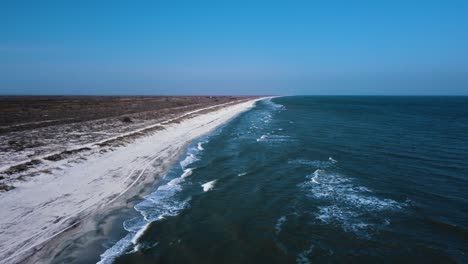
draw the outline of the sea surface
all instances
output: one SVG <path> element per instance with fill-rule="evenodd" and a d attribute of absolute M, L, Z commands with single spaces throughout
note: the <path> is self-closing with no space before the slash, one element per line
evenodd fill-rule
<path fill-rule="evenodd" d="M 187 149 L 178 162 L 144 199 L 136 203 L 133 216 L 123 221 L 124 236 L 110 243 L 100 257 L 102 263 L 388 263 L 467 263 L 468 237 L 468 97 L 312 97 L 292 96 L 260 101 L 256 106 L 210 134 L 195 141 Z"/>

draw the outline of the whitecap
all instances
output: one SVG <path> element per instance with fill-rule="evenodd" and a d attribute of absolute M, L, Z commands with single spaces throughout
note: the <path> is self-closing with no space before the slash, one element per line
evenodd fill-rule
<path fill-rule="evenodd" d="M 352 232 L 358 235 L 366 237 L 370 235 L 370 233 L 377 225 L 381 225 L 384 221 L 381 216 L 381 212 L 386 211 L 395 211 L 401 209 L 403 205 L 391 199 L 381 198 L 374 195 L 371 190 L 365 187 L 357 185 L 349 178 L 334 172 L 328 172 L 323 169 L 318 169 L 307 177 L 311 179 L 301 185 L 308 190 L 307 195 L 317 200 L 322 205 L 318 207 L 318 211 L 315 214 L 316 219 L 325 224 L 338 224 L 347 232 Z"/>
<path fill-rule="evenodd" d="M 203 151 L 204 149 L 202 145 L 205 143 L 203 142 L 198 142 L 197 147 L 198 150 Z"/>
<path fill-rule="evenodd" d="M 132 245 L 132 240 L 133 234 L 129 233 L 110 248 L 108 249 L 102 254 L 100 256 L 101 260 L 96 264 L 110 264 L 114 262 L 114 260 L 124 252 L 128 250 Z"/>
<path fill-rule="evenodd" d="M 180 162 L 181 167 L 184 169 L 189 165 L 198 160 L 198 158 L 192 153 L 191 153 L 187 155 L 185 159 Z"/>
<path fill-rule="evenodd" d="M 319 174 L 321 170 L 317 169 L 319 170 L 317 170 L 312 174 L 313 176 L 311 177 L 311 181 L 314 183 L 319 184 L 318 180 Z"/>
<path fill-rule="evenodd" d="M 216 182 L 216 180 L 215 180 L 208 182 L 201 185 L 203 189 L 204 192 L 206 192 L 214 188 L 214 186 Z"/>
<path fill-rule="evenodd" d="M 244 173 L 239 173 L 238 176 L 243 176 L 247 174 L 247 172 L 242 172 Z"/>
<path fill-rule="evenodd" d="M 347 208 L 335 205 L 329 206 L 319 207 L 319 211 L 316 215 L 319 220 L 324 223 L 328 224 L 332 224 L 339 223 L 344 231 L 353 233 L 360 236 L 369 237 L 370 235 L 369 231 L 376 225 L 372 223 L 365 222 L 365 219 L 361 219 L 362 214 L 356 211 L 351 208 Z"/>
<path fill-rule="evenodd" d="M 135 233 L 143 227 L 147 222 L 143 218 L 139 217 L 134 217 L 134 218 L 124 221 L 123 226 L 126 231 Z"/>
<path fill-rule="evenodd" d="M 191 175 L 192 175 L 193 171 L 193 169 L 189 168 L 187 169 L 185 169 L 183 175 L 182 173 L 181 178 L 185 178 Z"/>
<path fill-rule="evenodd" d="M 123 225 L 128 234 L 108 249 L 101 255 L 101 259 L 99 263 L 103 264 L 112 263 L 119 256 L 126 252 L 131 252 L 140 249 L 142 245 L 140 245 L 139 240 L 149 229 L 152 223 L 170 216 L 175 216 L 182 210 L 188 207 L 190 199 L 181 200 L 176 196 L 182 189 L 182 184 L 193 172 L 194 168 L 188 168 L 186 167 L 198 160 L 195 154 L 201 149 L 191 148 L 184 160 L 180 162 L 183 172 L 180 176 L 172 179 L 168 179 L 167 183 L 160 186 L 152 193 L 144 197 L 144 200 L 134 206 L 134 209 L 141 214 L 141 217 L 137 217 L 124 221 Z M 174 174 L 166 174 L 164 178 L 169 176 Z M 202 147 L 200 143 L 198 147 Z"/>
<path fill-rule="evenodd" d="M 140 247 L 138 241 L 150 227 L 151 223 L 165 218 L 165 217 L 177 215 L 180 211 L 187 207 L 190 198 L 182 201 L 176 198 L 176 194 L 182 190 L 182 186 L 180 184 L 192 173 L 192 169 L 185 169 L 181 176 L 171 180 L 167 184 L 159 186 L 154 192 L 144 197 L 143 201 L 135 205 L 134 209 L 140 213 L 142 217 L 130 219 L 124 222 L 123 226 L 129 233 L 101 255 L 101 260 L 99 263 L 104 264 L 111 263 L 119 256 L 133 247 L 133 251 L 138 250 Z"/>
<path fill-rule="evenodd" d="M 148 229 L 150 225 L 150 222 L 147 222 L 149 223 L 145 223 L 147 224 L 145 225 L 138 231 L 136 233 L 133 237 L 131 241 L 135 246 L 139 240 L 145 233 Z"/>
<path fill-rule="evenodd" d="M 286 220 L 286 216 L 281 216 L 277 221 L 275 225 L 275 232 L 277 236 L 281 231 L 282 229 L 282 226 Z"/>
<path fill-rule="evenodd" d="M 287 108 L 283 105 L 279 104 L 273 102 L 272 99 L 273 98 L 269 98 L 262 101 L 268 106 L 269 106 L 275 110 L 284 110 Z"/>
<path fill-rule="evenodd" d="M 284 135 L 276 135 L 268 133 L 266 135 L 262 135 L 261 137 L 257 139 L 258 142 L 265 141 L 271 142 L 273 143 L 284 142 L 288 142 L 293 141 L 290 136 Z"/>

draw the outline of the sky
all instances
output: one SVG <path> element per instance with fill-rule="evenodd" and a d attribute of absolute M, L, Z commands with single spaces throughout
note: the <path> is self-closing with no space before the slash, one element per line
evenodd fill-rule
<path fill-rule="evenodd" d="M 185 1 L 91 1 L 43 0 L 39 1 L 1 0 L 0 5 L 0 94 L 35 95 L 167 95 L 264 94 L 287 95 L 295 94 L 322 95 L 468 95 L 468 0 L 420 0 L 327 1 L 254 1 L 205 1 L 201 0 Z"/>

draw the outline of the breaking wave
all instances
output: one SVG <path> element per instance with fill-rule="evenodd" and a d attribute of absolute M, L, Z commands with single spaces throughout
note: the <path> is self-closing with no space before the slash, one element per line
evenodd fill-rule
<path fill-rule="evenodd" d="M 180 200 L 177 196 L 183 188 L 182 184 L 188 177 L 192 175 L 194 168 L 189 168 L 189 166 L 198 160 L 197 154 L 199 154 L 202 149 L 199 141 L 196 148 L 192 147 L 187 150 L 187 155 L 180 163 L 180 167 L 182 168 L 182 172 L 179 176 L 172 179 L 163 179 L 167 182 L 160 186 L 152 193 L 144 197 L 143 201 L 135 205 L 134 209 L 140 213 L 141 217 L 137 217 L 124 221 L 123 226 L 128 233 L 125 237 L 120 240 L 102 254 L 99 264 L 105 264 L 112 263 L 119 256 L 123 254 L 137 251 L 141 249 L 140 240 L 150 228 L 152 223 L 168 217 L 177 215 L 180 211 L 188 207 L 190 199 Z M 214 180 L 211 184 L 214 185 Z M 172 173 L 170 171 L 168 175 Z"/>
<path fill-rule="evenodd" d="M 265 105 L 266 105 L 270 107 L 275 110 L 285 110 L 286 108 L 285 106 L 277 103 L 274 103 L 272 100 L 272 98 L 269 98 L 261 101 L 265 103 Z"/>
<path fill-rule="evenodd" d="M 283 224 L 284 224 L 285 221 L 286 223 L 286 216 L 281 216 L 277 221 L 275 225 L 275 234 L 277 235 L 281 232 Z"/>
<path fill-rule="evenodd" d="M 371 190 L 365 187 L 355 184 L 352 179 L 335 172 L 329 172 L 323 169 L 318 169 L 306 178 L 310 179 L 301 185 L 307 190 L 308 196 L 320 202 L 318 207 L 318 211 L 314 213 L 316 219 L 324 224 L 339 225 L 345 232 L 352 232 L 360 236 L 369 236 L 373 230 L 379 226 L 386 225 L 390 223 L 383 213 L 402 209 L 405 205 L 390 199 L 386 199 L 375 196 Z"/>
<path fill-rule="evenodd" d="M 286 135 L 282 135 L 264 134 L 266 135 L 262 135 L 259 139 L 258 137 L 257 142 L 271 142 L 275 143 L 284 142 L 288 142 L 292 141 L 291 137 Z"/>
<path fill-rule="evenodd" d="M 203 146 L 201 146 L 205 143 L 203 142 L 199 142 L 197 145 L 197 149 L 201 151 L 204 150 Z"/>
<path fill-rule="evenodd" d="M 217 180 L 213 180 L 213 181 L 208 182 L 201 185 L 201 188 L 202 186 L 204 192 L 206 192 L 214 188 L 215 184 Z"/>
<path fill-rule="evenodd" d="M 193 163 L 198 160 L 198 159 L 195 154 L 191 153 L 188 154 L 190 155 L 187 155 L 185 159 L 180 162 L 181 167 L 185 169 L 187 166 Z"/>

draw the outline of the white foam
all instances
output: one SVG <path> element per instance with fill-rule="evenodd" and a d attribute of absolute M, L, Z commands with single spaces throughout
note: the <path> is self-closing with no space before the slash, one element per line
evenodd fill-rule
<path fill-rule="evenodd" d="M 276 135 L 268 133 L 264 135 L 257 139 L 258 142 L 262 141 L 266 141 L 275 143 L 280 142 L 288 142 L 293 141 L 290 136 L 284 135 Z"/>
<path fill-rule="evenodd" d="M 191 153 L 188 155 L 187 155 L 185 159 L 180 162 L 181 167 L 184 169 L 189 165 L 198 160 L 198 159 L 195 154 Z"/>
<path fill-rule="evenodd" d="M 244 176 L 248 173 L 246 172 L 242 172 L 244 173 L 239 173 L 238 176 Z"/>
<path fill-rule="evenodd" d="M 198 150 L 203 151 L 204 149 L 202 145 L 203 144 L 205 143 L 203 142 L 198 142 L 197 147 Z"/>
<path fill-rule="evenodd" d="M 318 169 L 316 171 L 315 170 L 311 179 L 312 182 L 318 184 L 319 184 L 318 179 L 319 175 L 322 170 Z"/>
<path fill-rule="evenodd" d="M 144 198 L 146 199 L 134 207 L 144 218 L 147 221 L 156 221 L 164 218 L 168 216 L 175 216 L 182 210 L 188 206 L 189 199 L 182 201 L 178 200 L 175 196 L 182 188 L 167 188 Z"/>
<path fill-rule="evenodd" d="M 132 244 L 132 238 L 133 234 L 129 233 L 110 248 L 108 249 L 102 254 L 100 256 L 101 260 L 96 264 L 112 264 L 116 258 L 122 254 L 124 252 L 129 249 L 129 248 Z"/>
<path fill-rule="evenodd" d="M 127 220 L 124 221 L 123 226 L 126 231 L 135 233 L 143 227 L 147 222 L 147 221 L 140 217 L 137 217 Z"/>
<path fill-rule="evenodd" d="M 328 160 L 333 163 L 336 163 L 338 161 L 336 160 L 331 157 L 329 157 Z"/>
<path fill-rule="evenodd" d="M 193 169 L 189 168 L 187 169 L 185 169 L 183 174 L 180 176 L 183 178 L 185 178 L 191 175 L 192 175 L 193 171 Z"/>
<path fill-rule="evenodd" d="M 201 185 L 203 187 L 203 191 L 206 192 L 214 188 L 214 186 L 216 182 L 216 180 L 215 180 L 208 182 Z"/>
<path fill-rule="evenodd" d="M 271 107 L 276 110 L 284 110 L 287 108 L 283 105 L 272 102 L 271 98 L 269 98 L 262 101 L 266 103 L 266 105 L 267 105 Z"/>
<path fill-rule="evenodd" d="M 169 183 L 168 181 L 167 185 L 172 186 L 176 186 L 181 182 L 183 181 L 183 178 L 174 178 L 176 179 L 172 179 Z"/>
<path fill-rule="evenodd" d="M 142 227 L 144 228 L 142 228 L 133 236 L 132 240 L 131 240 L 134 245 L 136 245 L 138 241 L 142 236 L 148 229 L 150 225 L 149 221 L 145 226 Z"/>
<path fill-rule="evenodd" d="M 134 209 L 139 212 L 142 216 L 140 219 L 136 218 L 131 219 L 124 222 L 124 228 L 128 231 L 132 238 L 125 243 L 134 245 L 134 251 L 139 249 L 138 241 L 144 233 L 148 230 L 150 223 L 163 219 L 168 216 L 175 216 L 182 210 L 187 207 L 189 200 L 181 201 L 174 196 L 183 189 L 180 185 L 186 178 L 192 174 L 193 169 L 184 169 L 184 173 L 180 177 L 173 179 L 166 184 L 158 187 L 156 191 L 144 197 L 145 199 L 141 202 L 135 205 Z M 120 240 L 117 244 L 122 245 L 125 241 L 120 243 Z M 121 245 L 117 247 L 121 249 Z"/>
<path fill-rule="evenodd" d="M 356 211 L 352 208 L 346 208 L 342 206 L 334 205 L 330 206 L 319 207 L 319 211 L 317 214 L 317 219 L 324 223 L 328 224 L 339 223 L 344 231 L 353 233 L 360 236 L 369 237 L 370 235 L 369 231 L 373 228 L 375 228 L 375 224 L 365 222 L 365 219 L 361 219 L 362 217 L 362 213 Z"/>
<path fill-rule="evenodd" d="M 382 211 L 393 211 L 401 209 L 403 205 L 393 200 L 381 198 L 372 195 L 372 191 L 365 187 L 354 184 L 351 179 L 334 172 L 329 172 L 323 169 L 318 169 L 307 177 L 311 179 L 302 185 L 308 189 L 308 195 L 318 200 L 319 203 L 323 204 L 315 214 L 317 219 L 326 224 L 339 224 L 345 231 L 354 233 L 360 236 L 369 236 L 376 226 L 386 222 L 380 217 Z"/>
<path fill-rule="evenodd" d="M 277 236 L 281 231 L 282 229 L 282 226 L 286 220 L 286 216 L 281 216 L 277 221 L 275 227 L 275 232 Z"/>
<path fill-rule="evenodd" d="M 139 249 L 138 241 L 141 237 L 148 229 L 151 222 L 157 221 L 169 216 L 175 216 L 182 210 L 187 207 L 189 200 L 181 201 L 177 200 L 174 196 L 182 189 L 179 183 L 183 182 L 184 178 L 191 174 L 192 169 L 186 169 L 181 176 L 172 180 L 165 185 L 160 186 L 156 191 L 145 197 L 145 200 L 135 205 L 134 209 L 140 213 L 143 217 L 139 219 L 135 218 L 128 220 L 124 222 L 124 227 L 129 233 L 124 238 L 120 240 L 113 246 L 104 252 L 101 256 L 100 264 L 109 264 L 114 262 L 115 258 L 119 256 L 124 252 L 128 250 L 133 246 L 134 251 Z"/>

